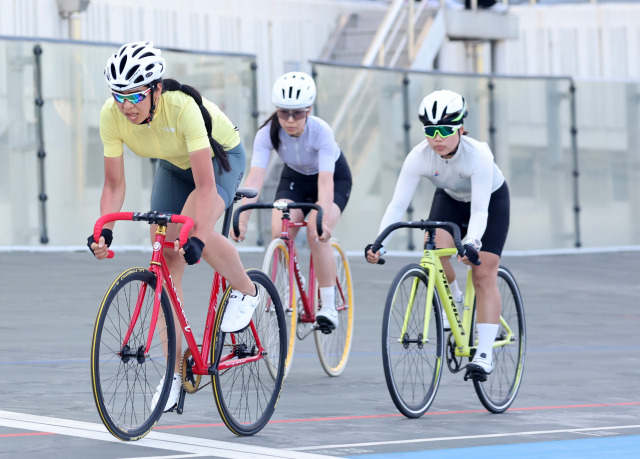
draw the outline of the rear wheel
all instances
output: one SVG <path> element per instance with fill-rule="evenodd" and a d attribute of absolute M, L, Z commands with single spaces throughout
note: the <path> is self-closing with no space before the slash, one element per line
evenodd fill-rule
<path fill-rule="evenodd" d="M 345 368 L 348 360 L 353 337 L 354 319 L 354 297 L 351 273 L 348 260 L 344 251 L 337 240 L 331 239 L 331 245 L 337 269 L 335 295 L 339 321 L 339 325 L 329 333 L 323 333 L 321 329 L 316 330 L 314 335 L 318 354 L 322 367 L 329 376 L 339 376 Z M 314 293 L 316 309 L 320 303 L 318 299 L 318 290 Z"/>
<path fill-rule="evenodd" d="M 285 318 L 279 296 L 273 284 L 263 272 L 253 269 L 248 271 L 248 275 L 257 287 L 261 300 L 255 310 L 250 325 L 238 333 L 225 333 L 220 331 L 220 326 L 228 301 L 229 291 L 226 292 L 216 317 L 211 353 L 213 363 L 218 361 L 218 370 L 212 378 L 214 398 L 221 417 L 226 426 L 235 434 L 241 436 L 253 435 L 258 432 L 267 424 L 275 409 L 283 385 L 286 352 L 287 348 L 287 334 Z"/>
<path fill-rule="evenodd" d="M 393 402 L 401 413 L 410 418 L 418 418 L 428 410 L 434 399 L 442 376 L 444 345 L 444 335 L 442 324 L 440 300 L 435 290 L 431 304 L 427 304 L 428 277 L 423 268 L 416 264 L 406 266 L 397 274 L 390 287 L 386 301 L 382 331 L 382 355 L 386 383 Z"/>
<path fill-rule="evenodd" d="M 93 335 L 91 355 L 91 375 L 94 399 L 101 419 L 109 431 L 120 440 L 137 440 L 146 435 L 153 427 L 161 416 L 169 394 L 173 376 L 176 350 L 174 324 L 170 301 L 163 291 L 161 298 L 161 309 L 151 341 L 149 352 L 145 350 L 152 320 L 156 281 L 156 276 L 145 268 L 132 268 L 121 274 L 109 288 L 98 311 Z M 152 407 L 152 400 L 158 384 L 164 380 L 158 404 Z M 124 342 L 131 325 L 130 337 Z"/>
<path fill-rule="evenodd" d="M 287 349 L 285 365 L 285 379 L 290 370 L 293 358 L 296 339 L 296 333 L 298 313 L 297 309 L 296 292 L 295 288 L 290 292 L 289 258 L 290 256 L 288 248 L 284 241 L 280 238 L 276 238 L 271 241 L 265 253 L 264 261 L 262 270 L 272 281 L 279 295 L 285 313 L 287 340 Z M 270 366 L 270 373 L 274 378 L 278 375 Z"/>
<path fill-rule="evenodd" d="M 501 413 L 507 410 L 516 398 L 522 379 L 525 360 L 526 341 L 525 318 L 521 295 L 514 277 L 506 268 L 501 266 L 498 271 L 498 286 L 501 297 L 502 310 L 501 321 L 495 343 L 502 343 L 493 347 L 493 359 L 494 369 L 484 382 L 474 381 L 474 387 L 481 402 L 486 409 L 493 413 Z M 472 332 L 472 343 L 476 341 L 475 330 L 476 317 L 474 313 Z"/>

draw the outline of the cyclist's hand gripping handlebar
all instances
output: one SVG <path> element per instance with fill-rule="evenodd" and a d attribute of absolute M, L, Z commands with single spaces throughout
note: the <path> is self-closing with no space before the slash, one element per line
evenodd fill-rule
<path fill-rule="evenodd" d="M 179 238 L 180 246 L 184 246 L 187 241 L 189 233 L 194 223 L 190 217 L 182 215 L 166 213 L 152 212 L 143 213 L 137 212 L 118 212 L 104 215 L 97 220 L 93 232 L 94 240 L 98 242 L 103 227 L 106 223 L 123 220 L 128 221 L 145 221 L 151 224 L 158 224 L 165 225 L 169 223 L 182 223 L 183 227 L 181 229 Z M 114 252 L 109 250 L 107 258 L 113 258 Z"/>
<path fill-rule="evenodd" d="M 472 263 L 476 265 L 480 264 L 478 257 L 474 257 L 472 252 L 462 245 L 459 226 L 451 222 L 420 220 L 421 221 L 402 222 L 398 222 L 390 225 L 381 232 L 372 245 L 365 248 L 365 255 L 369 248 L 374 253 L 378 252 L 382 246 L 382 242 L 394 231 L 401 228 L 418 228 L 427 231 L 434 230 L 437 228 L 449 229 L 453 236 L 455 246 L 458 252 L 458 255 L 462 257 L 467 256 Z M 383 260 L 381 258 L 377 263 L 382 264 Z"/>
<path fill-rule="evenodd" d="M 288 213 L 289 209 L 305 209 L 316 210 L 318 213 L 316 221 L 316 228 L 319 237 L 323 234 L 322 224 L 323 212 L 322 208 L 318 205 L 313 203 L 301 203 L 293 202 L 277 201 L 272 203 L 265 203 L 259 202 L 242 205 L 235 210 L 233 217 L 233 227 L 235 234 L 240 234 L 239 225 L 239 217 L 242 212 L 252 209 L 269 209 L 274 208 Z"/>

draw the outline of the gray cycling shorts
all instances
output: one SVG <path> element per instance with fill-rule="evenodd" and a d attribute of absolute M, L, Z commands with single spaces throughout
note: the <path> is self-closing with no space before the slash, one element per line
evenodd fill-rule
<path fill-rule="evenodd" d="M 189 195 L 196 188 L 191 168 L 184 170 L 164 160 L 160 160 L 153 184 L 151 199 L 151 210 L 155 211 L 180 214 Z M 214 171 L 217 191 L 225 203 L 225 209 L 232 204 L 237 189 L 243 177 L 246 166 L 246 155 L 242 142 L 227 152 L 231 168 L 231 172 L 225 172 L 213 156 L 212 160 Z"/>

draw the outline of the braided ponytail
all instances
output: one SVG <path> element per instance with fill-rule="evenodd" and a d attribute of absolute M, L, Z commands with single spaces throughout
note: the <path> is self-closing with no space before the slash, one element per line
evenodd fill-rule
<path fill-rule="evenodd" d="M 163 85 L 162 92 L 173 91 L 179 91 L 193 98 L 199 107 L 202 115 L 209 141 L 216 159 L 225 172 L 231 171 L 231 167 L 229 162 L 227 153 L 224 149 L 223 146 L 212 137 L 212 119 L 210 114 L 203 104 L 202 97 L 198 90 L 191 86 L 181 84 L 177 81 L 173 79 L 165 79 L 162 81 Z"/>

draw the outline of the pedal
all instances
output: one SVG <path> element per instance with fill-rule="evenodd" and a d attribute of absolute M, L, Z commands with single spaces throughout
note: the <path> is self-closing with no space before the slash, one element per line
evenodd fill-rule
<path fill-rule="evenodd" d="M 477 382 L 484 382 L 487 380 L 488 374 L 481 369 L 472 366 L 471 368 L 467 365 L 465 374 L 464 379 L 466 382 L 469 378 Z"/>
<path fill-rule="evenodd" d="M 334 329 L 335 329 L 335 325 L 330 321 L 324 317 L 320 316 L 316 318 L 316 323 L 314 327 L 314 329 L 318 329 L 324 334 L 331 334 Z"/>
<path fill-rule="evenodd" d="M 180 391 L 180 395 L 175 409 L 176 413 L 180 415 L 183 414 L 184 403 L 186 394 L 186 391 L 183 386 Z"/>

